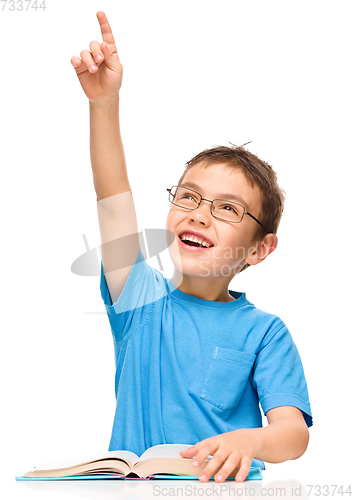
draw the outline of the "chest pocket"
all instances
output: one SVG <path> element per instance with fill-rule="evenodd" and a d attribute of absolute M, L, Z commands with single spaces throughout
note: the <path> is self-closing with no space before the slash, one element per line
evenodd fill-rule
<path fill-rule="evenodd" d="M 212 359 L 209 368 L 206 372 L 206 378 L 201 390 L 200 398 L 214 405 L 223 410 L 227 410 L 236 406 L 244 390 L 256 356 L 252 354 L 232 349 L 219 347 L 213 349 Z"/>

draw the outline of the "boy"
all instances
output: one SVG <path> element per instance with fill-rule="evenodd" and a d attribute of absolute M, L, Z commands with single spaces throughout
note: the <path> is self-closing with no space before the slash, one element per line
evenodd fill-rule
<path fill-rule="evenodd" d="M 272 168 L 244 149 L 220 147 L 204 151 L 191 160 L 177 185 L 169 190 L 170 207 L 165 228 L 175 236 L 169 250 L 175 269 L 172 279 L 165 279 L 161 273 L 147 265 L 140 249 L 136 216 L 127 173 L 119 125 L 119 91 L 122 81 L 122 70 L 110 25 L 102 10 L 97 14 L 104 42 L 91 41 L 90 49 L 70 58 L 90 105 L 90 146 L 94 185 L 96 190 L 102 247 L 101 291 L 113 334 L 116 359 L 116 391 L 117 405 L 109 450 L 128 449 L 139 455 L 153 445 L 167 443 L 197 443 L 180 454 L 186 458 L 193 458 L 196 468 L 209 456 L 213 456 L 198 479 L 204 482 L 213 476 L 221 483 L 238 467 L 236 481 L 244 481 L 252 464 L 265 469 L 263 461 L 276 463 L 300 457 L 307 448 L 312 417 L 305 378 L 299 354 L 287 328 L 280 318 L 258 309 L 246 299 L 245 294 L 229 290 L 228 285 L 234 276 L 249 266 L 262 262 L 277 246 L 277 231 L 283 208 L 283 195 Z M 259 403 L 270 424 L 263 429 Z"/>

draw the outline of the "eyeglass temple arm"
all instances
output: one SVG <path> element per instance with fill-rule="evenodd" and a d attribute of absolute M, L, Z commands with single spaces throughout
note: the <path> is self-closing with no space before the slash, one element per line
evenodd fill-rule
<path fill-rule="evenodd" d="M 244 213 L 248 215 L 259 224 L 269 233 L 271 233 L 271 230 L 270 232 L 266 226 L 265 226 L 259 221 L 250 213 L 246 211 Z"/>

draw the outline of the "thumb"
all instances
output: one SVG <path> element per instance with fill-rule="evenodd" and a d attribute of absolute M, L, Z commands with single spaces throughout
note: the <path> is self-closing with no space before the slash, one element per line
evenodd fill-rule
<path fill-rule="evenodd" d="M 117 61 L 119 61 L 118 54 L 112 54 L 108 46 L 107 42 L 102 42 L 101 47 L 104 57 L 104 61 L 110 70 L 117 71 Z"/>
<path fill-rule="evenodd" d="M 118 54 L 116 53 L 111 53 L 111 52 L 108 46 L 107 42 L 103 41 L 101 45 L 102 50 L 105 56 L 112 57 L 114 55 L 118 57 Z"/>

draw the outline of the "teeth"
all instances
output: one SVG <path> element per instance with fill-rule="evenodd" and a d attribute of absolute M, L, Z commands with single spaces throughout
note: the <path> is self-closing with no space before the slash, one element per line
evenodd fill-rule
<path fill-rule="evenodd" d="M 181 238 L 183 240 L 187 240 L 192 241 L 198 243 L 203 246 L 207 248 L 209 248 L 211 245 L 204 240 L 193 235 L 182 235 Z"/>

